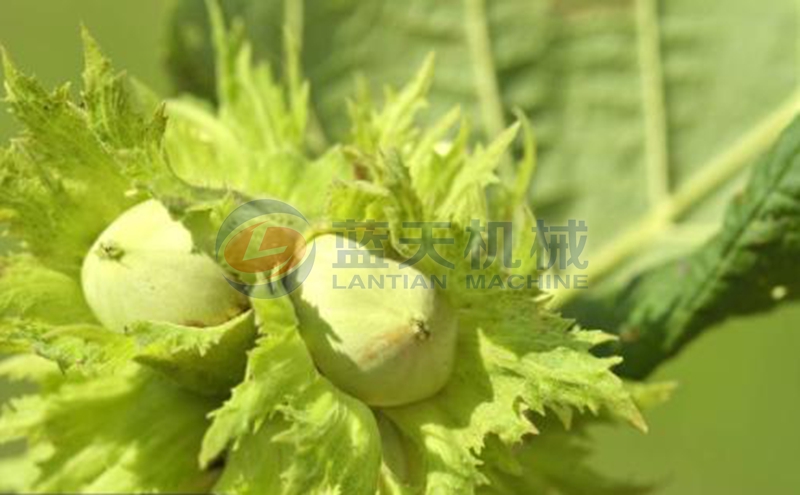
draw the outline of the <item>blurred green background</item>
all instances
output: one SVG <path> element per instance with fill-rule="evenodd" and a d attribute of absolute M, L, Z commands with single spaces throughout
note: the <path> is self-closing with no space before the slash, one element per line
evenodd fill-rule
<path fill-rule="evenodd" d="M 592 430 L 597 449 L 592 459 L 596 467 L 632 480 L 659 483 L 658 494 L 763 494 L 779 495 L 800 493 L 800 470 L 796 468 L 800 454 L 800 305 L 755 318 L 732 321 L 706 334 L 675 360 L 663 367 L 654 378 L 679 381 L 680 386 L 671 402 L 648 413 L 651 431 L 647 436 L 623 428 L 597 427 Z M 79 25 L 86 25 L 115 63 L 164 95 L 169 94 L 170 87 L 164 67 L 162 37 L 170 2 L 155 0 L 122 1 L 92 0 L 4 0 L 0 6 L 0 42 L 24 71 L 34 74 L 51 86 L 70 80 L 77 86 L 82 66 Z M 16 125 L 5 110 L 0 115 L 0 138 L 4 142 L 15 133 Z M 9 390 L 0 390 L 1 399 Z"/>

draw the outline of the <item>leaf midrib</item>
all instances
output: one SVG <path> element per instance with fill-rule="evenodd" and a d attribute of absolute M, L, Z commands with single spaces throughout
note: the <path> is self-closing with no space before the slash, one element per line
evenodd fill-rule
<path fill-rule="evenodd" d="M 645 140 L 645 163 L 647 174 L 648 196 L 651 207 L 656 207 L 668 199 L 670 192 L 668 144 L 666 102 L 664 91 L 665 84 L 661 51 L 661 42 L 657 0 L 636 0 L 636 15 L 638 54 L 641 84 Z"/>

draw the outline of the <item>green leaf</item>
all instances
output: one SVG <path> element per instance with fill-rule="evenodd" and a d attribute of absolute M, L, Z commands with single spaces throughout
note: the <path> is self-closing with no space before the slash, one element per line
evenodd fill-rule
<path fill-rule="evenodd" d="M 54 492 L 197 492 L 207 490 L 214 479 L 213 473 L 202 472 L 197 465 L 196 454 L 207 422 L 206 415 L 213 407 L 213 402 L 181 390 L 157 375 L 135 366 L 127 374 L 65 384 L 52 394 L 26 397 L 14 400 L 6 407 L 0 420 L 0 439 L 9 440 L 6 431 L 13 432 L 12 437 L 23 436 L 32 447 L 27 453 L 26 470 L 35 469 L 36 477 L 21 491 Z"/>
<path fill-rule="evenodd" d="M 756 163 L 750 182 L 744 191 L 736 196 L 728 208 L 721 230 L 703 246 L 690 254 L 644 273 L 626 290 L 605 294 L 606 298 L 584 304 L 585 311 L 579 315 L 594 324 L 603 323 L 620 334 L 621 339 L 610 350 L 626 357 L 619 370 L 624 375 L 637 378 L 645 377 L 657 364 L 676 353 L 702 331 L 730 317 L 764 311 L 782 302 L 796 300 L 800 294 L 800 272 L 795 261 L 800 255 L 800 117 L 783 134 L 771 151 Z"/>
<path fill-rule="evenodd" d="M 288 298 L 254 300 L 254 307 L 261 326 L 258 345 L 249 353 L 244 381 L 234 388 L 231 398 L 212 415 L 212 424 L 204 438 L 200 458 L 202 465 L 208 465 L 227 451 L 226 466 L 215 491 L 249 494 L 272 493 L 295 494 L 351 493 L 372 495 L 376 492 L 380 455 L 379 439 L 375 421 L 368 407 L 338 390 L 319 375 L 297 330 L 293 307 Z"/>
<path fill-rule="evenodd" d="M 761 126 L 763 122 L 787 121 L 785 113 L 774 115 L 775 110 L 797 105 L 798 61 L 787 47 L 794 42 L 798 22 L 792 0 L 771 0 L 758 7 L 745 0 L 675 1 L 662 5 L 650 0 L 599 3 L 585 0 L 565 3 L 553 0 L 533 3 L 521 0 L 437 2 L 423 0 L 404 2 L 349 0 L 305 4 L 291 9 L 292 2 L 227 2 L 223 6 L 228 17 L 241 19 L 261 57 L 279 61 L 284 51 L 281 30 L 285 22 L 302 41 L 302 66 L 314 89 L 311 102 L 327 133 L 341 138 L 349 129 L 342 117 L 346 99 L 354 94 L 353 73 L 363 73 L 373 89 L 402 84 L 431 52 L 437 53 L 437 74 L 431 83 L 432 119 L 459 105 L 486 137 L 500 134 L 515 107 L 521 109 L 535 125 L 541 154 L 535 202 L 553 206 L 541 212 L 553 220 L 578 217 L 589 220 L 597 248 L 650 208 L 655 208 L 662 195 L 680 189 L 699 170 L 733 149 L 737 151 L 728 158 L 740 163 L 753 153 L 738 146 L 754 133 L 761 136 L 756 147 L 761 149 L 775 133 L 775 125 Z M 186 0 L 175 11 L 170 39 L 170 57 L 176 81 L 183 87 L 208 95 L 208 74 L 213 74 L 208 23 L 198 2 Z M 747 33 L 747 50 L 741 50 L 741 33 Z M 614 186 L 617 193 L 607 195 L 607 186 Z"/>

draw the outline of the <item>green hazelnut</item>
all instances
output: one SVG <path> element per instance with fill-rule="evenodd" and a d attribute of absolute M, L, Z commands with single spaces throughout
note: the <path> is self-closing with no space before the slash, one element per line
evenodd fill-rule
<path fill-rule="evenodd" d="M 301 332 L 316 364 L 323 374 L 340 388 L 366 403 L 375 406 L 397 406 L 425 399 L 437 393 L 449 380 L 454 365 L 457 331 L 457 323 L 454 313 L 440 293 L 430 286 L 410 288 L 408 281 L 423 275 L 412 267 L 401 268 L 397 261 L 381 257 L 372 259 L 377 263 L 386 263 L 387 267 L 334 268 L 340 260 L 336 235 L 325 235 L 315 239 L 316 253 L 313 268 L 301 287 L 300 294 L 294 296 Z M 348 283 L 357 278 L 366 285 L 353 288 Z M 355 252 L 365 256 L 369 254 L 364 247 L 356 247 Z"/>
<path fill-rule="evenodd" d="M 120 331 L 135 321 L 158 321 L 190 326 L 214 326 L 225 322 L 243 311 L 249 305 L 246 296 L 232 288 L 224 278 L 222 270 L 210 257 L 195 250 L 190 233 L 182 224 L 173 220 L 164 206 L 156 200 L 149 200 L 131 208 L 118 217 L 97 239 L 84 260 L 81 273 L 82 288 L 88 304 L 99 321 L 107 328 Z"/>

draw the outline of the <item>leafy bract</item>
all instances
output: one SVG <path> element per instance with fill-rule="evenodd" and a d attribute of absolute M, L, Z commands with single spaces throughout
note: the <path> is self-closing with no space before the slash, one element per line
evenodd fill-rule
<path fill-rule="evenodd" d="M 574 495 L 605 494 L 612 495 L 627 495 L 651 493 L 656 486 L 613 479 L 609 474 L 595 470 L 588 459 L 593 449 L 585 429 L 588 422 L 585 417 L 568 429 L 556 423 L 556 418 L 534 415 L 535 419 L 541 426 L 539 435 L 523 437 L 522 441 L 511 445 L 504 444 L 495 436 L 488 437 L 482 457 L 485 461 L 481 471 L 490 481 L 478 490 L 478 494 L 529 493 L 534 494 L 556 492 Z M 660 405 L 670 398 L 676 385 L 669 382 L 650 383 L 627 383 L 628 387 L 637 405 L 644 410 Z"/>
<path fill-rule="evenodd" d="M 190 192 L 167 168 L 161 146 L 164 118 L 157 110 L 151 119 L 137 101 L 124 76 L 114 73 L 89 36 L 85 33 L 86 66 L 84 88 L 77 102 L 65 86 L 49 94 L 33 79 L 20 73 L 4 55 L 7 94 L 13 112 L 25 126 L 25 132 L 2 152 L 2 213 L 15 237 L 22 240 L 19 254 L 2 254 L 0 277 L 0 348 L 15 355 L 4 359 L 0 373 L 9 379 L 38 383 L 38 393 L 22 397 L 5 406 L 0 425 L 2 443 L 23 438 L 29 446 L 23 455 L 1 460 L 3 472 L 17 473 L 2 488 L 22 491 L 99 492 L 198 492 L 210 489 L 216 477 L 213 471 L 202 471 L 196 459 L 209 413 L 219 401 L 190 391 L 199 379 L 205 382 L 204 393 L 226 394 L 230 385 L 241 379 L 244 351 L 252 342 L 254 328 L 252 314 L 199 334 L 198 329 L 143 323 L 126 336 L 100 327 L 83 300 L 79 277 L 81 260 L 99 233 L 122 211 L 154 191 L 173 197 Z M 214 390 L 215 380 L 230 384 Z"/>
<path fill-rule="evenodd" d="M 134 360 L 156 370 L 185 387 L 201 394 L 224 396 L 244 377 L 245 363 L 241 356 L 255 344 L 256 328 L 252 311 L 248 311 L 223 324 L 202 329 L 159 322 L 143 322 L 133 325 L 128 332 L 136 342 L 137 350 Z"/>
<path fill-rule="evenodd" d="M 247 197 L 256 198 L 272 197 L 288 202 L 309 217 L 318 216 L 325 201 L 323 192 L 334 177 L 349 177 L 349 171 L 339 149 L 334 147 L 313 159 L 306 150 L 309 86 L 300 79 L 295 54 L 287 47 L 287 71 L 284 85 L 277 81 L 267 64 L 253 64 L 250 45 L 243 40 L 241 29 L 226 30 L 218 5 L 210 3 L 217 81 L 218 108 L 213 108 L 206 102 L 189 97 L 169 101 L 166 108 L 171 122 L 165 136 L 165 145 L 170 158 L 170 165 L 177 175 L 195 185 L 224 190 L 233 190 Z"/>
<path fill-rule="evenodd" d="M 196 492 L 209 489 L 213 476 L 200 470 L 196 462 L 196 454 L 213 402 L 174 386 L 161 377 L 142 368 L 132 367 L 123 374 L 64 384 L 55 392 L 16 399 L 6 406 L 0 424 L 0 438 L 7 440 L 16 438 L 25 439 L 30 447 L 26 453 L 12 461 L 33 474 L 23 491 L 62 492 Z"/>
<path fill-rule="evenodd" d="M 496 170 L 519 127 L 513 126 L 484 148 L 468 149 L 469 133 L 465 125 L 447 132 L 447 126 L 455 127 L 456 119 L 447 115 L 430 132 L 457 136 L 452 147 L 442 155 L 434 147 L 430 134 L 411 132 L 409 113 L 423 108 L 422 91 L 430 77 L 428 65 L 423 65 L 420 76 L 396 94 L 391 94 L 381 112 L 356 114 L 357 162 L 370 182 L 338 183 L 332 191 L 328 214 L 332 221 L 369 218 L 389 223 L 390 251 L 403 259 L 414 255 L 398 238 L 418 233 L 406 223 L 414 221 L 449 221 L 441 235 L 454 237 L 454 245 L 437 245 L 437 252 L 454 266 L 449 270 L 427 256 L 414 265 L 424 273 L 446 274 L 449 286 L 443 292 L 459 315 L 459 339 L 455 371 L 448 385 L 436 396 L 415 404 L 384 409 L 380 412 L 400 433 L 401 450 L 411 459 L 406 473 L 392 472 L 383 479 L 387 490 L 432 493 L 473 493 L 487 480 L 481 471 L 483 450 L 487 438 L 495 437 L 506 446 L 517 443 L 527 434 L 537 431 L 527 412 L 553 413 L 569 426 L 575 412 L 605 412 L 645 430 L 644 422 L 624 385 L 609 369 L 620 361 L 593 357 L 589 349 L 614 338 L 604 333 L 573 329 L 573 323 L 547 311 L 535 283 L 529 290 L 511 291 L 469 288 L 467 279 L 480 275 L 490 278 L 509 274 L 499 260 L 483 269 L 475 269 L 463 251 L 469 240 L 464 228 L 475 219 L 485 221 L 488 215 L 485 192 L 497 182 Z M 514 234 L 523 235 L 522 228 L 530 229 L 530 223 L 514 224 Z M 498 194 L 498 202 L 506 201 L 512 195 Z M 394 142 L 393 135 L 403 136 Z"/>
<path fill-rule="evenodd" d="M 216 487 L 217 491 L 250 494 L 269 493 L 308 494 L 340 493 L 375 494 L 380 460 L 380 442 L 374 419 L 368 407 L 338 390 L 318 374 L 299 334 L 293 308 L 288 298 L 255 300 L 255 310 L 261 324 L 258 344 L 249 354 L 245 379 L 233 389 L 231 398 L 212 415 L 213 421 L 204 439 L 200 458 L 202 465 L 208 465 L 230 447 L 225 469 Z"/>
<path fill-rule="evenodd" d="M 144 198 L 125 175 L 147 167 L 153 160 L 153 148 L 157 147 L 164 122 L 162 114 L 155 112 L 152 117 L 145 115 L 153 109 L 141 109 L 131 94 L 124 89 L 126 80 L 112 72 L 87 33 L 84 37 L 87 69 L 84 73 L 84 91 L 80 102 L 73 102 L 67 84 L 49 93 L 34 79 L 23 75 L 4 54 L 5 87 L 11 111 L 25 127 L 25 132 L 1 155 L 0 182 L 0 213 L 9 220 L 11 234 L 25 242 L 25 247 L 42 264 L 76 278 L 84 255 L 95 238 L 124 210 Z"/>
<path fill-rule="evenodd" d="M 84 322 L 90 323 L 96 321 L 83 298 L 79 283 L 68 275 L 43 266 L 35 259 L 26 255 L 14 255 L 0 259 L 0 315 L 4 318 L 21 318 L 26 317 L 44 321 L 53 324 Z"/>
<path fill-rule="evenodd" d="M 588 351 L 596 343 L 604 341 L 607 337 L 593 332 L 568 332 L 569 322 L 537 315 L 536 303 L 513 297 L 505 304 L 499 304 L 492 310 L 480 309 L 474 300 L 471 308 L 462 308 L 457 365 L 451 382 L 435 398 L 412 405 L 385 410 L 386 414 L 406 436 L 411 444 L 408 450 L 422 456 L 425 474 L 416 480 L 412 474 L 409 484 L 425 486 L 426 493 L 472 493 L 478 485 L 487 482 L 479 466 L 490 461 L 479 457 L 490 434 L 507 445 L 519 443 L 525 435 L 537 431 L 525 412 L 554 413 L 568 426 L 575 410 L 598 413 L 601 408 L 644 429 L 644 423 L 621 381 L 608 370 L 619 361 L 595 358 Z M 528 332 L 509 332 L 509 328 L 527 328 Z"/>
<path fill-rule="evenodd" d="M 99 326 L 90 324 L 50 325 L 32 320 L 20 319 L 0 320 L 0 349 L 5 353 L 33 353 L 57 363 L 63 372 L 73 372 L 77 375 L 100 375 L 124 368 L 135 354 L 133 343 L 123 336 Z"/>
<path fill-rule="evenodd" d="M 622 353 L 625 358 L 620 371 L 630 377 L 644 377 L 665 356 L 673 355 L 702 330 L 731 316 L 763 311 L 781 302 L 796 299 L 800 293 L 796 260 L 800 252 L 800 117 L 782 135 L 771 151 L 755 164 L 752 177 L 746 189 L 736 196 L 728 208 L 722 228 L 712 239 L 692 253 L 642 274 L 626 290 L 608 293 L 575 309 L 585 321 L 607 325 L 620 333 L 621 341 L 612 347 L 613 351 Z"/>
<path fill-rule="evenodd" d="M 526 254 L 533 246 L 534 215 L 522 200 L 526 189 L 500 180 L 511 160 L 508 151 L 521 133 L 524 152 L 516 176 L 529 178 L 535 164 L 533 135 L 526 120 L 496 131 L 486 144 L 473 144 L 469 124 L 454 110 L 427 127 L 417 125 L 434 77 L 432 59 L 399 91 L 387 91 L 384 105 L 374 105 L 367 89 L 349 103 L 352 133 L 339 144 L 327 146 L 315 135 L 307 103 L 308 93 L 290 48 L 283 85 L 264 66 L 251 64 L 250 49 L 237 32 L 227 30 L 214 3 L 210 7 L 216 51 L 218 109 L 194 100 L 172 101 L 145 118 L 124 78 L 115 74 L 88 37 L 85 90 L 76 103 L 64 88 L 51 94 L 9 65 L 9 89 L 13 108 L 29 129 L 3 156 L 3 207 L 17 236 L 27 242 L 26 252 L 6 261 L 16 289 L 0 300 L 2 348 L 18 354 L 1 372 L 40 383 L 40 391 L 15 400 L 0 418 L 0 441 L 28 438 L 26 454 L 11 461 L 25 475 L 19 484 L 26 491 L 195 492 L 371 495 L 375 493 L 476 493 L 505 462 L 499 454 L 537 431 L 536 418 L 547 414 L 570 426 L 576 413 L 602 414 L 646 428 L 629 390 L 610 370 L 620 359 L 595 357 L 590 349 L 612 338 L 606 333 L 582 330 L 547 309 L 535 283 L 523 291 L 468 288 L 470 275 L 536 277 L 535 262 L 506 266 L 498 260 L 476 268 L 464 248 L 474 241 L 466 227 L 492 219 L 523 219 L 510 228 Z M 407 406 L 374 410 L 338 389 L 318 372 L 299 333 L 291 298 L 253 299 L 252 310 L 218 327 L 201 329 L 141 321 L 122 334 L 101 328 L 85 310 L 77 277 L 83 256 L 98 234 L 123 208 L 150 196 L 161 199 L 192 232 L 198 249 L 209 249 L 221 220 L 248 198 L 268 197 L 290 202 L 308 216 L 312 235 L 336 230 L 331 222 L 352 219 L 385 222 L 386 256 L 407 260 L 416 253 L 403 239 L 420 235 L 413 222 L 443 222 L 435 237 L 450 236 L 454 241 L 438 250 L 450 267 L 426 255 L 414 266 L 427 275 L 449 276 L 449 289 L 441 293 L 457 312 L 460 326 L 457 363 L 451 382 L 435 397 Z M 385 434 L 394 430 L 402 455 L 389 457 Z M 408 471 L 397 472 L 396 459 L 405 459 Z M 49 308 L 65 308 L 64 314 L 52 315 Z M 64 233 L 64 250 L 56 241 Z"/>
<path fill-rule="evenodd" d="M 477 492 L 482 495 L 514 493 L 538 494 L 552 492 L 553 488 L 559 493 L 571 495 L 639 495 L 651 492 L 653 487 L 613 480 L 602 473 L 595 471 L 586 460 L 591 450 L 581 431 L 566 431 L 555 426 L 535 438 L 505 450 L 499 442 L 495 441 L 489 444 L 486 455 L 493 460 L 485 474 L 492 481 Z M 536 469 L 530 469 L 525 466 L 536 466 Z"/>

